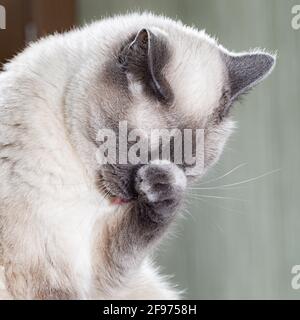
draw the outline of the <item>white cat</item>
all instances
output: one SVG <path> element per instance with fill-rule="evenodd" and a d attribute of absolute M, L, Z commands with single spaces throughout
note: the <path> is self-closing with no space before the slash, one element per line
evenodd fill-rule
<path fill-rule="evenodd" d="M 233 121 L 229 114 L 234 101 L 270 73 L 276 58 L 264 52 L 237 54 L 230 53 L 202 32 L 167 18 L 146 13 L 116 16 L 64 34 L 56 34 L 32 44 L 8 64 L 0 75 L 0 206 L 1 262 L 5 275 L 5 289 L 2 296 L 23 299 L 179 299 L 177 291 L 151 265 L 150 254 L 178 214 L 187 185 L 194 180 L 187 176 L 185 164 L 179 166 L 171 162 L 151 162 L 145 165 L 98 165 L 95 155 L 98 147 L 97 132 L 102 128 L 117 129 L 119 122 L 126 120 L 131 128 L 201 128 L 205 129 L 204 154 L 204 172 L 216 162 L 233 127 Z"/>

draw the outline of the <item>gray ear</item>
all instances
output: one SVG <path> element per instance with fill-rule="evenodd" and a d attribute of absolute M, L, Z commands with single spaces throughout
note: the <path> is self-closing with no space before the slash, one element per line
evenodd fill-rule
<path fill-rule="evenodd" d="M 144 84 L 145 91 L 149 94 L 156 97 L 159 101 L 167 103 L 172 99 L 172 93 L 168 84 L 162 74 L 162 70 L 169 60 L 170 54 L 166 41 L 159 36 L 156 36 L 154 33 L 147 29 L 142 29 L 129 40 L 122 50 L 119 57 L 123 70 L 134 75 L 135 79 Z"/>
<path fill-rule="evenodd" d="M 229 85 L 231 92 L 231 101 L 233 101 L 237 98 L 242 94 L 246 92 L 265 78 L 272 70 L 275 64 L 275 57 L 269 54 L 263 53 L 251 53 L 253 54 L 231 55 L 225 54 L 225 59 L 228 72 L 228 77 Z"/>

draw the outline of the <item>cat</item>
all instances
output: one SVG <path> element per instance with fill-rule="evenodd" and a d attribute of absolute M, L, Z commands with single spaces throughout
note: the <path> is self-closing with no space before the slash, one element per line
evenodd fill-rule
<path fill-rule="evenodd" d="M 133 13 L 105 19 L 65 33 L 52 35 L 31 44 L 7 64 L 0 76 L 0 196 L 1 264 L 5 277 L 5 294 L 13 299 L 180 299 L 182 294 L 155 268 L 150 255 L 170 229 L 173 222 L 181 214 L 184 196 L 189 185 L 204 175 L 217 161 L 227 140 L 235 126 L 230 112 L 235 101 L 268 76 L 274 67 L 276 57 L 261 50 L 236 54 L 228 51 L 205 33 L 163 16 L 146 13 Z M 198 177 L 188 175 L 185 164 L 179 165 L 167 159 L 156 159 L 142 165 L 120 164 L 99 164 L 95 156 L 99 147 L 96 134 L 103 128 L 116 129 L 120 121 L 127 121 L 129 127 L 150 130 L 154 128 L 204 128 L 204 168 Z"/>

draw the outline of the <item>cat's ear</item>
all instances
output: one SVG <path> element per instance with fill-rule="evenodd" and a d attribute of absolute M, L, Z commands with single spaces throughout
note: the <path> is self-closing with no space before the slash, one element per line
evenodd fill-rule
<path fill-rule="evenodd" d="M 238 97 L 248 91 L 257 84 L 268 76 L 272 70 L 274 66 L 276 61 L 276 57 L 272 55 L 261 52 L 256 53 L 251 53 L 241 54 L 237 55 L 225 54 L 225 59 L 226 65 L 228 72 L 228 82 L 231 94 L 231 102 L 235 101 Z"/>
<path fill-rule="evenodd" d="M 166 39 L 162 39 L 161 35 L 156 35 L 149 30 L 144 28 L 139 31 L 123 48 L 119 56 L 119 61 L 123 69 L 133 75 L 136 80 L 144 84 L 145 89 L 159 100 L 162 102 L 168 102 L 172 97 L 172 93 L 167 83 L 162 74 L 162 70 L 168 61 L 169 57 L 169 51 L 167 46 Z"/>

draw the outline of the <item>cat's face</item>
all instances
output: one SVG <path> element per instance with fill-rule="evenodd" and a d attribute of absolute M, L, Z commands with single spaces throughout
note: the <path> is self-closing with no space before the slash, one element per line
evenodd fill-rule
<path fill-rule="evenodd" d="M 121 121 L 126 121 L 129 129 L 143 129 L 144 134 L 150 134 L 152 129 L 168 128 L 189 129 L 204 129 L 204 146 L 203 150 L 204 168 L 200 176 L 217 161 L 234 125 L 230 115 L 230 110 L 235 100 L 242 94 L 249 90 L 269 73 L 273 66 L 275 60 L 273 56 L 263 53 L 252 53 L 240 55 L 232 55 L 203 33 L 179 26 L 173 28 L 169 27 L 165 29 L 153 27 L 143 28 L 125 37 L 122 41 L 118 41 L 112 49 L 112 55 L 108 58 L 98 79 L 99 83 L 99 91 L 95 94 L 95 87 L 91 93 L 97 103 L 92 104 L 89 114 L 89 130 L 96 141 L 96 132 L 102 128 L 112 128 L 118 136 L 118 126 Z M 101 166 L 97 170 L 101 183 L 114 195 L 125 198 L 131 198 L 133 193 L 132 183 L 137 165 L 122 165 L 118 164 Z M 187 166 L 184 162 L 181 166 L 186 173 Z"/>

